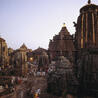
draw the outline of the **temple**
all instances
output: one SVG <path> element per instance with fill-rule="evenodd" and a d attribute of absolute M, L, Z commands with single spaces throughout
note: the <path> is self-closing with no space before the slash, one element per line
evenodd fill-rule
<path fill-rule="evenodd" d="M 34 88 L 39 88 L 39 86 L 41 86 L 43 90 L 41 92 L 42 95 L 47 96 L 45 97 L 39 97 L 41 98 L 98 98 L 98 5 L 93 4 L 92 5 L 91 0 L 88 0 L 88 3 L 81 8 L 80 11 L 79 15 L 77 19 L 77 23 L 73 22 L 75 27 L 75 34 L 71 35 L 66 26 L 64 22 L 63 26 L 61 28 L 60 32 L 51 39 L 49 43 L 49 47 L 47 51 L 46 49 L 40 47 L 35 50 L 30 49 L 29 50 L 25 44 L 21 45 L 19 49 L 14 50 L 11 48 L 7 48 L 7 44 L 5 40 L 4 39 L 0 37 L 0 76 L 4 76 L 3 79 L 0 78 L 0 84 L 4 85 L 9 83 L 4 77 L 7 76 L 23 77 L 27 77 L 26 81 L 23 81 L 21 87 L 24 85 L 25 88 L 26 86 L 26 92 L 24 88 L 23 87 L 23 92 L 26 96 L 29 91 L 31 96 L 31 91 L 34 92 L 38 90 L 32 90 L 32 86 L 34 86 Z M 47 97 L 48 96 L 48 94 L 53 95 L 53 97 Z M 18 93 L 15 93 L 15 96 L 10 98 L 14 98 Z M 17 89 L 17 92 L 20 92 L 20 87 L 18 91 Z M 19 97 L 16 98 L 20 98 L 20 93 L 19 93 Z M 6 82 L 1 82 L 4 81 L 4 78 Z M 27 86 L 31 86 L 30 88 Z M 36 80 L 33 82 L 31 81 Z M 28 97 L 23 96 L 26 98 Z M 39 80 L 42 79 L 42 81 Z"/>
<path fill-rule="evenodd" d="M 74 22 L 74 25 L 76 29 L 74 38 L 71 34 L 70 36 L 70 34 L 65 26 L 64 25 L 58 35 L 53 36 L 53 40 L 50 40 L 49 47 L 49 52 L 51 60 L 51 61 L 60 62 L 59 65 L 60 66 L 59 70 L 57 65 L 55 65 L 58 70 L 54 72 L 54 74 L 49 76 L 50 80 L 48 85 L 48 92 L 53 91 L 50 93 L 54 93 L 58 95 L 58 93 L 65 90 L 66 90 L 66 94 L 71 94 L 76 96 L 78 97 L 71 97 L 74 98 L 97 98 L 98 96 L 98 85 L 97 87 L 98 81 L 98 41 L 98 5 L 93 4 L 92 5 L 91 0 L 88 0 L 88 4 L 87 4 L 80 9 L 80 14 L 77 20 L 77 23 Z M 60 90 L 58 89 L 53 90 L 53 89 L 52 85 L 55 85 L 57 88 L 59 84 L 59 89 L 61 87 L 62 89 Z M 56 58 L 61 58 L 62 56 L 65 57 L 65 60 L 57 61 L 60 60 Z M 60 83 L 58 84 L 54 81 L 50 81 L 53 79 L 57 81 L 60 81 Z M 69 60 L 72 67 L 68 66 L 68 64 L 67 60 Z M 64 83 L 60 84 L 61 82 L 64 82 L 67 86 L 66 85 L 64 89 L 62 86 L 64 87 Z M 64 73 L 65 70 L 65 76 L 62 76 L 60 75 Z M 66 71 L 63 66 L 68 67 Z M 61 67 L 62 69 L 62 70 L 59 74 L 60 69 Z M 62 79 L 66 78 L 65 79 L 65 80 Z M 66 63 L 63 63 L 64 62 Z M 68 72 L 70 73 L 67 73 Z M 60 80 L 61 78 L 61 81 Z"/>

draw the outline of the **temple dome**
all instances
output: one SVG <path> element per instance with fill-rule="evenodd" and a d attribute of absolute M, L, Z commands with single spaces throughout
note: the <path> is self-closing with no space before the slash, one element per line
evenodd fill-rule
<path fill-rule="evenodd" d="M 4 39 L 0 37 L 0 42 L 5 42 L 5 40 Z"/>
<path fill-rule="evenodd" d="M 88 4 L 84 6 L 80 9 L 80 13 L 85 12 L 89 10 L 93 10 L 93 11 L 97 9 L 98 9 L 98 5 L 92 4 L 93 3 L 88 3 Z"/>

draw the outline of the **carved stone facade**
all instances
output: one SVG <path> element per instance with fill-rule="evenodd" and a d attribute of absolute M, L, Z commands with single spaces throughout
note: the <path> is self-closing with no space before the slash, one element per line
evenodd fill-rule
<path fill-rule="evenodd" d="M 86 48 L 98 48 L 98 6 L 94 4 L 87 4 L 87 5 L 82 7 L 80 10 L 80 16 L 78 18 L 76 28 L 76 35 L 75 33 L 76 37 L 75 35 L 76 39 L 76 47 L 77 49 Z"/>
<path fill-rule="evenodd" d="M 98 85 L 98 65 L 97 67 L 98 63 L 98 49 L 85 49 L 81 50 L 81 57 L 82 58 L 78 59 L 77 68 L 78 68 L 77 73 L 77 77 L 79 81 L 80 85 L 78 92 L 79 90 L 78 94 L 79 92 L 79 94 L 84 96 L 85 95 L 93 96 L 94 97 L 98 97 L 98 88 L 97 83 Z"/>
<path fill-rule="evenodd" d="M 66 98 L 65 95 L 66 97 L 68 93 L 71 94 L 69 93 L 76 94 L 78 89 L 77 89 L 79 84 L 78 83 L 78 82 L 73 72 L 73 68 L 71 67 L 73 67 L 69 60 L 65 57 L 64 56 L 60 56 L 59 58 L 54 65 L 55 67 L 55 71 L 52 72 L 48 74 L 48 78 L 47 81 L 48 85 L 47 89 L 48 93 L 51 93 L 58 96 L 62 96 L 64 93 L 64 98 Z"/>
<path fill-rule="evenodd" d="M 73 59 L 73 52 L 75 49 L 74 50 L 73 38 L 70 34 L 65 26 L 64 25 L 58 35 L 55 35 L 53 38 L 53 40 L 50 40 L 49 47 L 48 51 L 49 50 L 50 59 L 52 60 L 56 60 L 58 56 L 64 56 L 68 58 L 68 60 L 69 58 L 71 62 Z"/>

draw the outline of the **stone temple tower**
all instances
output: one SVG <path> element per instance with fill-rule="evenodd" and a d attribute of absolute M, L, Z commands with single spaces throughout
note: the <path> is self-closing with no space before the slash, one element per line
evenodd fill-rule
<path fill-rule="evenodd" d="M 60 32 L 58 33 L 60 34 L 55 35 L 52 40 L 50 40 L 49 46 L 49 50 L 48 48 L 51 60 L 56 60 L 59 56 L 63 56 L 68 58 L 68 60 L 69 58 L 71 62 L 73 59 L 72 57 L 73 53 L 71 53 L 75 50 L 74 47 L 73 40 L 73 36 L 69 34 L 71 33 L 68 32 L 66 25 L 65 27 L 65 22 L 63 27 L 62 27 Z"/>
<path fill-rule="evenodd" d="M 80 14 L 77 21 L 76 30 L 76 47 L 77 49 L 86 48 L 98 48 L 98 5 L 92 4 L 90 0 L 88 0 L 88 4 L 84 6 L 80 9 Z"/>
<path fill-rule="evenodd" d="M 77 62 L 76 60 L 77 65 L 76 63 L 76 69 L 77 77 L 79 80 L 80 87 L 79 88 L 78 93 L 83 97 L 78 97 L 81 98 L 85 98 L 82 96 L 96 96 L 94 97 L 98 98 L 98 85 L 97 87 L 98 81 L 98 5 L 92 4 L 90 0 L 88 0 L 88 4 L 84 6 L 80 9 L 80 14 L 78 18 L 76 26 L 75 41 L 76 50 L 77 50 L 76 56 Z"/>

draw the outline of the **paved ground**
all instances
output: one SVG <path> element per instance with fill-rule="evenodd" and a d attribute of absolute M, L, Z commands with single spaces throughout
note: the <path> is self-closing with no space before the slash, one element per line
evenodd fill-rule
<path fill-rule="evenodd" d="M 27 81 L 21 83 L 20 85 L 16 86 L 16 91 L 15 92 L 8 95 L 7 95 L 0 97 L 1 98 L 32 98 L 32 97 L 27 95 L 28 89 L 33 88 L 34 92 L 35 91 L 39 88 L 40 88 L 41 92 L 40 98 L 57 98 L 57 97 L 47 94 L 45 90 L 46 90 L 47 85 L 46 78 L 44 77 L 37 77 L 29 76 L 27 80 Z"/>

